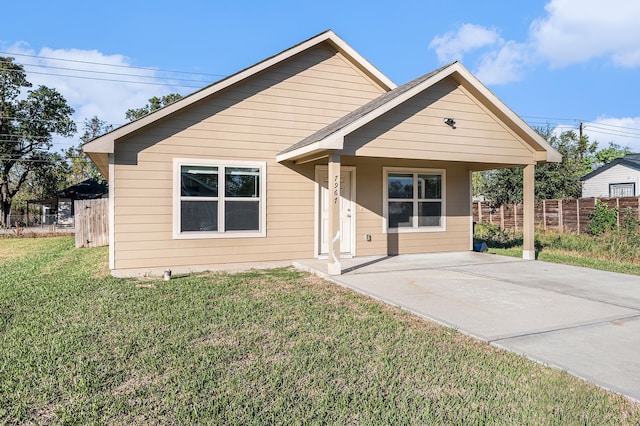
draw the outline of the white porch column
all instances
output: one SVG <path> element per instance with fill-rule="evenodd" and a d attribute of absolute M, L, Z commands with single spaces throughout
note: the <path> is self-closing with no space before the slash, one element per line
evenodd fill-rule
<path fill-rule="evenodd" d="M 329 157 L 328 162 L 328 185 L 329 195 L 328 218 L 328 273 L 331 275 L 341 275 L 341 270 L 340 256 L 341 250 L 340 219 L 341 177 L 341 160 L 339 154 L 332 153 Z"/>
<path fill-rule="evenodd" d="M 535 260 L 534 221 L 535 209 L 534 205 L 535 195 L 534 187 L 535 181 L 535 164 L 525 166 L 523 174 L 523 259 L 528 260 Z"/>

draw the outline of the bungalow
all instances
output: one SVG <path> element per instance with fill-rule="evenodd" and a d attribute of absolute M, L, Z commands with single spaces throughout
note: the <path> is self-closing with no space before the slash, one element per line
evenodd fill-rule
<path fill-rule="evenodd" d="M 582 177 L 582 198 L 588 198 L 594 197 L 597 198 L 635 197 L 640 195 L 640 154 L 628 154 L 623 157 L 616 159 L 598 168 Z"/>
<path fill-rule="evenodd" d="M 471 175 L 473 171 L 524 165 L 525 221 L 525 258 L 533 259 L 533 193 L 535 164 L 560 161 L 561 156 L 457 61 L 398 87 L 330 30 L 326 31 L 142 118 L 91 141 L 83 148 L 109 181 L 110 268 L 116 276 L 159 273 L 166 268 L 181 271 L 207 270 L 221 264 L 287 260 L 318 257 L 327 259 L 329 273 L 340 274 L 342 257 L 472 250 Z"/>

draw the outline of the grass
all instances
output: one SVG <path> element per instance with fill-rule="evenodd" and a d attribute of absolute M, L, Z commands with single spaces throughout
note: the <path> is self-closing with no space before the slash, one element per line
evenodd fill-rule
<path fill-rule="evenodd" d="M 565 264 L 621 273 L 640 275 L 640 233 L 615 230 L 599 235 L 579 234 L 561 234 L 549 231 L 537 230 L 535 238 L 536 252 L 536 259 L 544 261 Z M 522 257 L 522 233 L 513 231 L 501 230 L 495 226 L 482 224 L 476 226 L 474 242 L 486 242 L 489 247 L 489 253 L 517 257 Z"/>
<path fill-rule="evenodd" d="M 564 424 L 640 424 L 640 405 L 565 374 L 480 342 L 292 269 L 277 269 L 236 274 L 202 274 L 178 277 L 170 281 L 117 279 L 108 276 L 105 249 L 75 249 L 70 238 L 28 239 L 0 239 L 0 419 L 3 423 L 82 424 Z"/>

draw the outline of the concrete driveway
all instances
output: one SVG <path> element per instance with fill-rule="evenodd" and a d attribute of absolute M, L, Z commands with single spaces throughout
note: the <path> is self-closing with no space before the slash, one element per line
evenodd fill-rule
<path fill-rule="evenodd" d="M 326 276 L 326 260 L 295 261 L 295 266 L 318 274 L 339 284 L 455 329 L 494 345 L 561 369 L 610 390 L 640 401 L 640 277 L 536 261 L 528 261 L 500 256 L 470 252 L 446 253 L 348 259 L 343 262 L 344 273 L 340 276 Z"/>

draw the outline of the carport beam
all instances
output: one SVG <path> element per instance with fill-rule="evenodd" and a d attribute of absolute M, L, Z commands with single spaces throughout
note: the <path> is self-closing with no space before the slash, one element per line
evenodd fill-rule
<path fill-rule="evenodd" d="M 531 164 L 524 167 L 523 176 L 523 255 L 523 259 L 528 260 L 535 260 L 535 252 L 534 235 L 535 231 L 534 226 L 534 207 L 535 192 L 534 188 L 535 180 L 535 165 Z"/>

